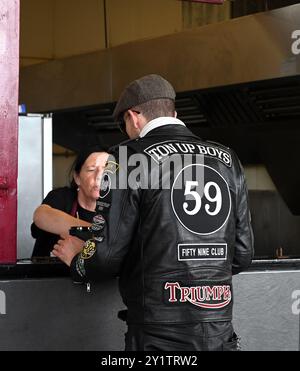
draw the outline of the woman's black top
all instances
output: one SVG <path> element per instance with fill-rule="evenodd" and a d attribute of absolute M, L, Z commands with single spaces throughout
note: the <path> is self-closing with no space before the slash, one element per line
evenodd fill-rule
<path fill-rule="evenodd" d="M 91 223 L 95 214 L 95 213 L 85 209 L 80 206 L 77 202 L 77 190 L 67 187 L 63 187 L 50 191 L 46 197 L 41 204 L 47 204 L 53 208 L 58 209 L 80 219 L 84 220 Z M 33 222 L 31 226 L 31 231 L 32 237 L 36 239 L 32 255 L 32 257 L 39 257 L 50 256 L 50 253 L 53 249 L 54 244 L 56 244 L 60 236 L 43 230 L 39 228 Z"/>

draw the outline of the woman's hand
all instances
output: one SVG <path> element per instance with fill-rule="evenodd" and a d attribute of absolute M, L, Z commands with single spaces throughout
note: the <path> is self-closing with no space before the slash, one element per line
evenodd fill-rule
<path fill-rule="evenodd" d="M 85 242 L 78 238 L 74 236 L 68 236 L 70 235 L 63 237 L 54 245 L 54 248 L 52 252 L 54 256 L 58 258 L 67 265 L 70 266 L 73 259 L 76 255 L 80 253 L 85 243 Z"/>

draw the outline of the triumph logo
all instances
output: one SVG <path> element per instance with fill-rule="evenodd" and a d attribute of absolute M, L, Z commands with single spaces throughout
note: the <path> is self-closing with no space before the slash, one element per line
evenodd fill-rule
<path fill-rule="evenodd" d="M 201 286 L 187 287 L 182 286 L 177 282 L 172 283 L 168 282 L 165 285 L 165 290 L 169 290 L 169 297 L 168 301 L 171 303 L 174 303 L 178 301 L 183 303 L 188 302 L 198 307 L 208 309 L 219 309 L 224 307 L 228 305 L 231 301 L 231 290 L 230 285 Z"/>
<path fill-rule="evenodd" d="M 4 293 L 1 289 L 0 291 L 0 315 L 5 314 L 6 314 L 6 298 L 5 291 Z"/>

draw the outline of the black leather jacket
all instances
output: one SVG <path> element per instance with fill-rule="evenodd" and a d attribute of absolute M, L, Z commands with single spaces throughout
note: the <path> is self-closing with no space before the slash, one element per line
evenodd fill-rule
<path fill-rule="evenodd" d="M 128 141 L 113 149 L 115 160 L 109 163 L 103 177 L 102 188 L 93 225 L 95 239 L 87 243 L 82 253 L 74 258 L 71 265 L 71 270 L 75 279 L 99 280 L 106 276 L 119 276 L 120 293 L 128 309 L 127 323 L 190 323 L 202 321 L 223 321 L 232 319 L 232 275 L 246 269 L 250 265 L 253 255 L 253 240 L 247 193 L 243 170 L 237 157 L 233 151 L 217 143 L 201 140 L 182 125 L 167 125 L 154 129 L 142 138 Z M 124 189 L 124 180 L 128 179 L 127 170 L 130 174 L 131 188 Z M 169 164 L 174 157 L 175 165 Z M 151 184 L 152 189 L 146 189 Z"/>

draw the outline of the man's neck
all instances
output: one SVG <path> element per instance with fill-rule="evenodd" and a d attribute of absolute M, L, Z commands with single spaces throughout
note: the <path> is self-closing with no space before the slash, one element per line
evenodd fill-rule
<path fill-rule="evenodd" d="M 174 117 L 160 117 L 150 121 L 144 126 L 139 135 L 141 138 L 148 134 L 151 131 L 159 127 L 167 125 L 180 125 L 185 126 L 185 124 L 181 121 L 178 119 Z"/>

